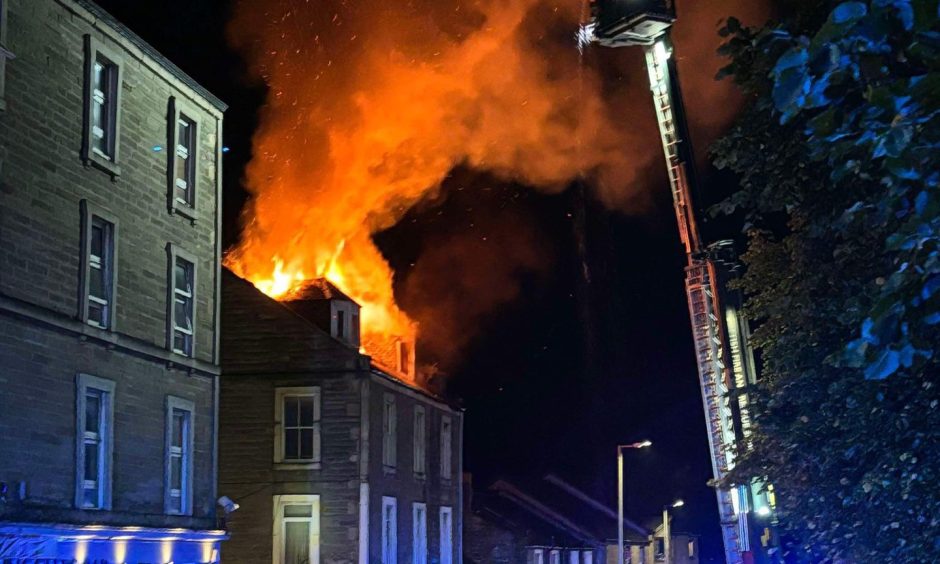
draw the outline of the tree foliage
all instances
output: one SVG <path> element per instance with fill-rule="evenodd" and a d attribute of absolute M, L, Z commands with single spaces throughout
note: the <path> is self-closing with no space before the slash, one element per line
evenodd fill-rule
<path fill-rule="evenodd" d="M 712 148 L 713 163 L 738 174 L 741 189 L 716 207 L 719 212 L 742 211 L 749 241 L 741 287 L 747 297 L 746 312 L 755 324 L 754 343 L 763 358 L 762 378 L 753 392 L 755 432 L 748 445 L 740 445 L 738 463 L 729 480 L 767 479 L 779 494 L 780 525 L 800 542 L 789 556 L 807 559 L 898 562 L 940 562 L 940 361 L 940 54 L 940 17 L 937 0 L 870 0 L 869 2 L 810 2 L 782 22 L 757 29 L 745 28 L 731 18 L 722 30 L 730 63 L 724 70 L 751 97 L 751 104 L 732 131 Z"/>

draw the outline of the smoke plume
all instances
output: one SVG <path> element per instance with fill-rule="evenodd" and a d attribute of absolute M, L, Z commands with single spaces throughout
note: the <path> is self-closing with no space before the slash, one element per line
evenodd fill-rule
<path fill-rule="evenodd" d="M 241 0 L 228 30 L 232 43 L 246 55 L 251 72 L 269 87 L 245 180 L 251 199 L 245 211 L 241 243 L 227 256 L 227 265 L 272 295 L 284 294 L 299 279 L 328 275 L 363 305 L 363 331 L 406 336 L 415 332 L 414 323 L 395 305 L 390 268 L 372 242 L 372 234 L 395 224 L 414 205 L 434 194 L 451 168 L 462 165 L 554 193 L 576 177 L 585 178 L 599 199 L 612 208 L 635 211 L 645 205 L 645 189 L 634 184 L 635 172 L 660 157 L 642 64 L 633 57 L 629 75 L 603 76 L 592 65 L 582 65 L 573 38 L 584 8 L 577 0 L 270 0 Z M 679 49 L 686 43 L 701 48 L 700 37 L 714 37 L 718 17 L 753 4 L 743 0 L 690 3 L 699 21 L 680 30 Z M 718 64 L 705 64 L 686 75 L 709 73 L 707 81 L 695 81 L 693 99 L 714 100 L 711 79 Z M 444 241 L 424 263 L 453 270 Z M 505 252 L 498 259 L 528 265 L 538 253 Z M 708 52 L 687 52 L 689 60 L 716 62 L 711 45 Z M 724 124 L 729 104 L 722 101 L 720 110 L 705 112 Z"/>

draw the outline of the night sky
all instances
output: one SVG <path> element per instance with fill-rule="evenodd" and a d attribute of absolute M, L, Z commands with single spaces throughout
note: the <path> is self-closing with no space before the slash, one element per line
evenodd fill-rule
<path fill-rule="evenodd" d="M 615 507 L 615 444 L 650 438 L 653 448 L 626 453 L 627 515 L 642 523 L 657 516 L 663 504 L 683 496 L 687 505 L 677 512 L 678 528 L 701 534 L 704 561 L 721 554 L 714 494 L 706 485 L 711 473 L 683 285 L 684 261 L 662 167 L 650 99 L 635 100 L 648 121 L 642 127 L 650 131 L 649 149 L 654 157 L 639 176 L 652 196 L 647 210 L 631 216 L 604 210 L 576 181 L 562 195 L 545 195 L 462 167 L 451 171 L 438 198 L 411 211 L 400 223 L 375 238 L 395 271 L 399 300 L 407 312 L 415 291 L 437 291 L 422 268 L 434 270 L 435 262 L 421 255 L 433 242 L 474 230 L 480 234 L 480 246 L 466 248 L 466 253 L 497 253 L 508 238 L 527 237 L 538 254 L 527 269 L 493 276 L 492 284 L 513 283 L 511 300 L 473 320 L 476 326 L 457 359 L 447 363 L 447 392 L 466 406 L 465 464 L 478 486 L 500 476 L 524 484 L 553 472 Z M 257 110 L 264 101 L 264 86 L 247 81 L 242 58 L 227 47 L 224 29 L 232 8 L 230 0 L 97 0 L 105 8 L 230 106 L 225 118 L 224 236 L 227 246 L 237 242 L 239 213 L 247 197 L 241 186 L 242 170 L 249 157 Z M 705 169 L 706 186 L 726 185 L 728 181 Z M 635 58 L 637 79 L 645 79 L 639 56 Z M 467 272 L 487 283 L 487 271 Z M 408 285 L 409 276 L 420 276 L 426 282 Z"/>

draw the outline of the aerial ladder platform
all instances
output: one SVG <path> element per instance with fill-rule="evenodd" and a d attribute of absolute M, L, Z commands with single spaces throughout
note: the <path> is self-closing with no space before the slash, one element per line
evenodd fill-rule
<path fill-rule="evenodd" d="M 727 241 L 705 246 L 697 222 L 697 213 L 694 203 L 694 158 L 686 122 L 669 32 L 676 18 L 673 2 L 662 0 L 592 0 L 592 17 L 580 33 L 580 39 L 609 47 L 640 46 L 644 49 L 655 113 L 659 128 L 680 239 L 686 254 L 685 283 L 699 380 L 706 422 L 709 450 L 714 480 L 722 480 L 734 466 L 734 446 L 739 439 L 749 437 L 750 423 L 747 388 L 756 381 L 756 370 L 746 321 L 740 313 L 740 296 L 726 289 L 726 282 L 735 275 L 736 263 Z M 718 507 L 726 564 L 773 563 L 768 549 L 772 543 L 773 500 L 758 481 L 728 489 L 716 488 Z"/>

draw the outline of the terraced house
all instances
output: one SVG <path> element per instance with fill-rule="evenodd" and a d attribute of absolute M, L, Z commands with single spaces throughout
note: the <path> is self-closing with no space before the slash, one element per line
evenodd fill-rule
<path fill-rule="evenodd" d="M 312 281 L 289 302 L 276 302 L 228 271 L 223 271 L 222 393 L 221 398 L 220 487 L 241 506 L 228 521 L 232 537 L 226 544 L 226 562 L 245 563 L 307 564 L 312 563 L 452 564 L 462 562 L 462 412 L 442 399 L 387 372 L 360 351 L 359 306 L 326 280 Z M 404 359 L 398 367 L 408 371 L 414 363 Z"/>
<path fill-rule="evenodd" d="M 219 275 L 220 164 L 222 120 L 225 105 L 95 4 L 86 0 L 1 0 L 0 9 L 0 355 L 0 561 L 156 562 L 195 563 L 217 562 L 224 532 L 217 529 L 216 514 Z"/>

